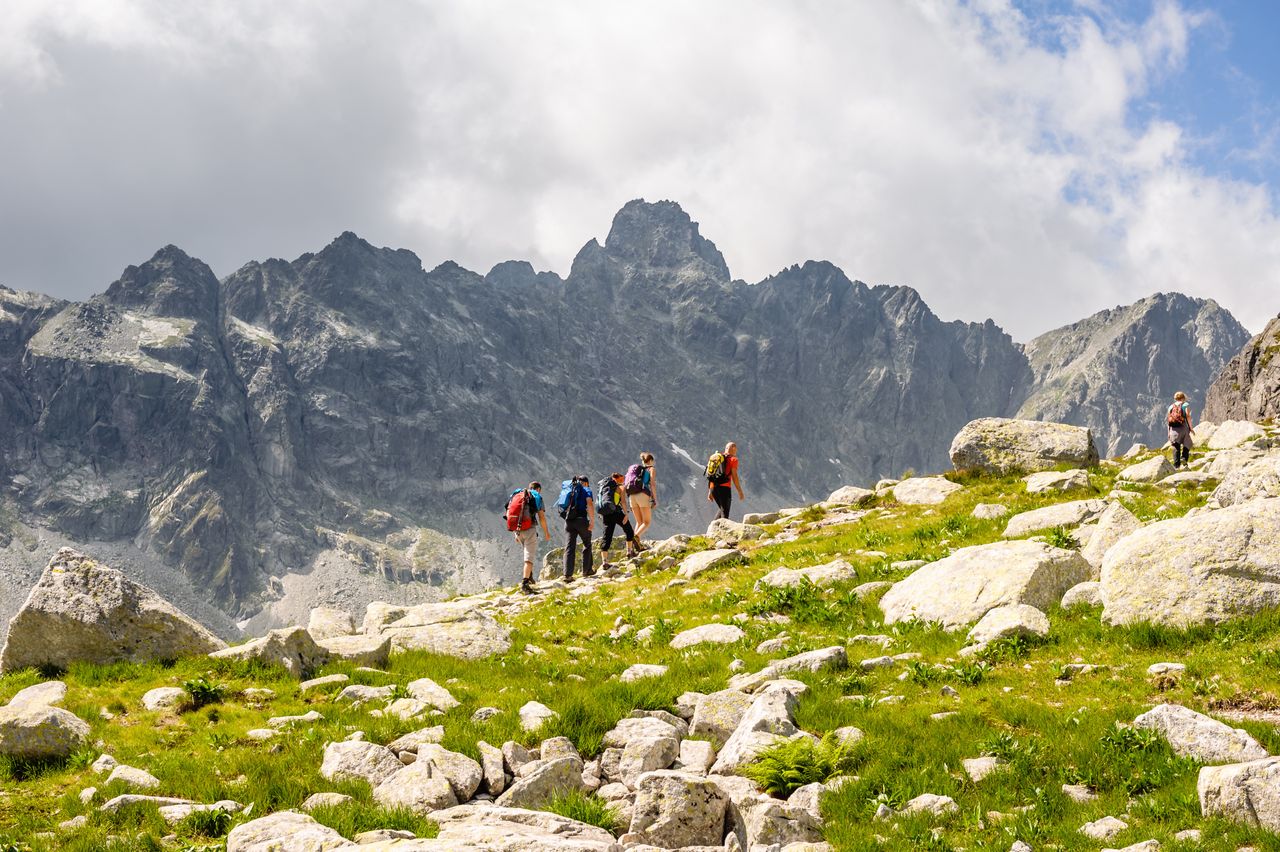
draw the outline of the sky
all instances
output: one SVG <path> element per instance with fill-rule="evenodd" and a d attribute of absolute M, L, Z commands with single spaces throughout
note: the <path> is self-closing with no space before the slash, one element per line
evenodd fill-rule
<path fill-rule="evenodd" d="M 1273 49 L 1280 4 L 1250 0 L 722 0 L 381 2 L 377 0 L 174 3 L 163 0 L 6 0 L 0 35 L 0 284 L 78 299 L 103 290 L 127 266 L 174 242 L 225 276 L 249 260 L 300 256 L 350 229 L 376 244 L 411 249 L 428 269 L 447 259 L 481 272 L 513 257 L 564 275 L 584 242 L 606 236 L 613 214 L 630 198 L 677 200 L 723 252 L 735 277 L 754 282 L 805 259 L 831 260 L 859 281 L 915 287 L 942 319 L 994 320 L 1019 340 L 1160 290 L 1216 299 L 1255 332 L 1280 310 L 1280 55 Z"/>

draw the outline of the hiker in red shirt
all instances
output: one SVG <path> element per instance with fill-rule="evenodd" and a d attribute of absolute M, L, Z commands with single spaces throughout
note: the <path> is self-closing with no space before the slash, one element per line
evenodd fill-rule
<path fill-rule="evenodd" d="M 739 499 L 744 497 L 738 473 L 737 443 L 728 442 L 723 453 L 714 453 L 707 467 L 708 491 L 708 499 L 718 506 L 718 518 L 730 518 L 733 492 L 736 487 Z"/>

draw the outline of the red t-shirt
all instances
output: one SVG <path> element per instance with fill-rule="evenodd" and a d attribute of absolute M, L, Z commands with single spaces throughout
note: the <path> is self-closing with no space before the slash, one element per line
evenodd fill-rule
<path fill-rule="evenodd" d="M 738 466 L 738 457 L 734 456 L 728 456 L 726 459 L 726 472 L 730 479 L 724 484 L 727 486 L 732 484 L 732 477 L 736 474 Z"/>

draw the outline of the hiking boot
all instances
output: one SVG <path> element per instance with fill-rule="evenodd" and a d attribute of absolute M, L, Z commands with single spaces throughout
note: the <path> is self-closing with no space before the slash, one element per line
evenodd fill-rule
<path fill-rule="evenodd" d="M 535 590 L 531 578 L 523 578 L 520 585 L 520 592 L 527 595 L 535 594 Z"/>
<path fill-rule="evenodd" d="M 583 569 L 582 574 L 583 578 L 589 578 L 594 577 L 596 573 L 594 569 Z"/>

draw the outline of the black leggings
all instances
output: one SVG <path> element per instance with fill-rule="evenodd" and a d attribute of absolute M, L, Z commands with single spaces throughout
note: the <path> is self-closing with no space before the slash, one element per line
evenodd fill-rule
<path fill-rule="evenodd" d="M 615 529 L 620 526 L 624 534 L 626 542 L 630 542 L 634 540 L 634 530 L 629 520 L 624 516 L 604 520 L 604 531 L 602 545 L 602 551 L 607 552 L 610 550 Z"/>
<path fill-rule="evenodd" d="M 725 485 L 721 486 L 714 486 L 712 490 L 713 499 L 719 510 L 717 517 L 726 519 L 730 518 L 733 492 L 731 486 Z"/>

